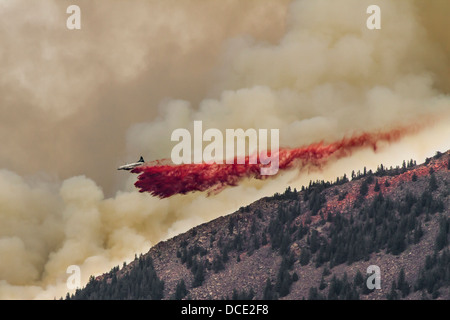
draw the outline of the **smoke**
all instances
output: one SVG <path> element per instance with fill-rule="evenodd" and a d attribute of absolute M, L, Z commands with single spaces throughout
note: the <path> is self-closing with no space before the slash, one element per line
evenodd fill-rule
<path fill-rule="evenodd" d="M 436 70 L 448 70 L 449 66 L 445 53 L 428 36 L 427 31 L 420 22 L 419 9 L 409 1 L 399 1 L 393 4 L 388 1 L 381 1 L 382 17 L 382 29 L 375 31 L 366 29 L 366 10 L 368 1 L 344 1 L 338 4 L 331 4 L 327 1 L 298 1 L 292 3 L 289 11 L 287 32 L 276 45 L 256 41 L 248 37 L 241 37 L 231 40 L 222 56 L 213 90 L 217 98 L 203 99 L 197 108 L 187 101 L 179 100 L 170 100 L 160 105 L 160 117 L 152 122 L 136 125 L 129 132 L 127 141 L 135 153 L 144 146 L 147 154 L 157 159 L 169 155 L 172 145 L 162 145 L 156 142 L 163 136 L 165 141 L 170 141 L 170 133 L 177 128 L 192 128 L 192 120 L 201 120 L 207 126 L 224 130 L 228 128 L 280 128 L 280 145 L 295 147 L 316 142 L 323 139 L 332 142 L 350 133 L 391 128 L 433 115 L 448 114 L 448 99 L 442 95 L 449 91 L 439 91 L 435 84 L 443 82 Z"/>
<path fill-rule="evenodd" d="M 287 185 L 300 186 L 312 179 L 330 179 L 361 167 L 376 168 L 377 164 L 396 165 L 406 158 L 413 158 L 420 162 L 435 151 L 449 149 L 450 41 L 446 26 L 450 4 L 446 1 L 378 0 L 382 13 L 382 30 L 367 30 L 366 25 L 368 1 L 354 0 L 244 1 L 111 1 L 107 2 L 77 1 L 82 11 L 82 30 L 74 32 L 65 30 L 66 2 L 51 0 L 35 2 L 1 0 L 0 38 L 3 44 L 0 50 L 0 138 L 0 200 L 0 298 L 24 298 L 51 299 L 65 295 L 68 265 L 80 265 L 82 284 L 93 274 L 100 274 L 148 249 L 152 245 L 198 224 L 229 213 L 258 198 L 284 190 Z M 137 178 L 132 174 L 124 183 L 114 169 L 125 160 L 134 160 L 140 153 L 148 160 L 167 158 L 173 146 L 169 135 L 176 128 L 192 129 L 193 120 L 202 120 L 205 128 L 280 128 L 280 146 L 293 149 L 322 141 L 326 145 L 366 132 L 387 132 L 432 119 L 431 124 L 395 143 L 380 145 L 375 153 L 372 148 L 355 150 L 350 157 L 328 162 L 321 172 L 306 172 L 299 177 L 295 171 L 284 171 L 272 180 L 244 180 L 237 186 L 210 197 L 203 193 L 178 195 L 162 200 L 136 191 L 133 184 Z"/>
<path fill-rule="evenodd" d="M 283 33 L 287 0 L 275 1 L 270 0 L 228 1 L 178 0 L 109 0 L 105 3 L 86 0 L 76 0 L 81 10 L 81 30 L 71 31 L 66 29 L 67 7 L 73 3 L 55 0 L 32 2 L 25 0 L 1 1 L 0 37 L 2 45 L 0 49 L 0 137 L 8 137 L 14 131 L 14 139 L 3 139 L 0 151 L 0 166 L 23 175 L 33 175 L 37 172 L 51 173 L 54 179 L 65 179 L 79 175 L 86 175 L 100 184 L 108 196 L 113 196 L 123 180 L 110 173 L 122 162 L 134 160 L 135 155 L 127 152 L 126 132 L 131 125 L 155 117 L 158 111 L 154 106 L 167 97 L 182 97 L 193 102 L 200 101 L 207 93 L 207 84 L 212 81 L 212 68 L 216 63 L 224 40 L 243 33 L 272 43 Z"/>

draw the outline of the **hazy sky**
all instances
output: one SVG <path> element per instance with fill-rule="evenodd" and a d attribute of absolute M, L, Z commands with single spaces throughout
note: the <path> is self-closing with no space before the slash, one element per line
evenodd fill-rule
<path fill-rule="evenodd" d="M 226 39 L 245 34 L 269 42 L 277 41 L 284 31 L 287 1 L 190 1 L 152 1 L 142 0 L 120 1 L 76 1 L 81 10 L 81 30 L 69 31 L 66 27 L 68 1 L 51 1 L 1 0 L 0 38 L 2 42 L 0 60 L 1 66 L 0 85 L 0 136 L 4 137 L 0 151 L 0 166 L 25 175 L 41 172 L 57 175 L 62 179 L 83 173 L 93 178 L 109 193 L 117 188 L 117 174 L 112 170 L 125 161 L 137 160 L 140 154 L 127 154 L 126 133 L 132 124 L 153 119 L 162 100 L 170 98 L 179 98 L 197 103 L 208 94 L 214 74 L 214 69 Z"/>
<path fill-rule="evenodd" d="M 147 250 L 153 244 L 196 225 L 232 211 L 263 196 L 319 178 L 331 179 L 364 166 L 375 168 L 378 164 L 397 165 L 404 159 L 414 158 L 419 162 L 439 151 L 450 149 L 450 60 L 450 35 L 447 31 L 450 1 L 375 0 L 381 9 L 381 30 L 368 30 L 366 8 L 375 1 L 355 0 L 225 0 L 142 0 L 76 1 L 81 9 L 81 30 L 66 29 L 67 7 L 75 1 L 47 0 L 0 0 L 0 257 L 0 298 L 51 298 L 66 294 L 67 266 L 74 264 L 81 266 L 83 281 Z M 392 129 L 400 125 L 415 125 L 427 121 L 425 129 L 379 151 L 362 150 L 329 166 L 323 171 L 300 176 L 293 172 L 282 174 L 275 180 L 249 181 L 209 198 L 200 193 L 160 200 L 137 192 L 133 186 L 136 176 L 115 170 L 121 163 L 137 160 L 141 154 L 148 160 L 169 157 L 171 149 L 170 132 L 179 127 L 191 128 L 194 120 L 202 120 L 206 126 L 218 128 L 280 128 L 280 146 L 295 147 L 319 141 L 333 141 L 354 133 Z"/>

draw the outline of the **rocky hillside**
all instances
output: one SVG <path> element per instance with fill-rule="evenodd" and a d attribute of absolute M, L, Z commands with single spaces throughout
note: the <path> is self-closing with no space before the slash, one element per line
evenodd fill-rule
<path fill-rule="evenodd" d="M 419 166 L 413 161 L 406 161 L 396 168 L 379 167 L 376 172 L 366 171 L 339 178 L 334 182 L 316 181 L 299 191 L 289 188 L 283 193 L 261 199 L 233 213 L 198 226 L 185 233 L 158 244 L 129 264 L 118 267 L 97 278 L 92 277 L 86 287 L 67 298 L 76 299 L 310 299 L 450 299 L 450 152 L 438 153 Z M 368 287 L 367 283 L 375 284 L 372 272 L 366 272 L 369 266 L 378 266 L 381 288 Z"/>

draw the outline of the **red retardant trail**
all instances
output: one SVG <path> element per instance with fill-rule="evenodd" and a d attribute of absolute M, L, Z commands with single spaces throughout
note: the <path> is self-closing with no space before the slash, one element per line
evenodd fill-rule
<path fill-rule="evenodd" d="M 206 191 L 210 193 L 219 191 L 228 186 L 235 186 L 244 178 L 266 179 L 273 176 L 261 175 L 261 168 L 270 166 L 261 164 L 258 158 L 257 164 L 250 164 L 248 155 L 244 164 L 237 164 L 237 159 L 231 164 L 204 163 L 200 164 L 183 164 L 177 165 L 167 164 L 167 160 L 153 162 L 134 168 L 131 172 L 139 175 L 135 186 L 142 192 L 147 192 L 160 198 L 166 198 L 176 194 L 184 194 L 195 191 Z M 385 132 L 371 133 L 365 133 L 328 144 L 320 143 L 293 149 L 285 148 L 279 148 L 279 173 L 283 170 L 294 168 L 304 169 L 306 167 L 321 167 L 331 160 L 349 156 L 351 152 L 361 148 L 369 147 L 376 151 L 378 142 L 394 142 L 412 130 L 405 128 Z"/>

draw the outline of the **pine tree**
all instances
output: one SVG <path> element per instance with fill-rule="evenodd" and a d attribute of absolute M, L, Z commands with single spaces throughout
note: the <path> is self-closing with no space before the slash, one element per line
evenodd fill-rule
<path fill-rule="evenodd" d="M 378 182 L 378 179 L 377 179 L 375 184 L 374 189 L 375 192 L 379 192 L 380 190 L 380 186 Z"/>
<path fill-rule="evenodd" d="M 277 279 L 275 286 L 276 290 L 279 294 L 280 297 L 283 297 L 289 294 L 291 285 L 293 281 L 288 271 L 290 266 L 290 263 L 285 259 L 283 259 L 278 272 Z"/>
<path fill-rule="evenodd" d="M 405 233 L 399 230 L 397 230 L 397 231 L 393 236 L 390 242 L 391 242 L 389 246 L 391 251 L 393 255 L 398 255 L 405 250 L 406 246 L 405 239 Z"/>
<path fill-rule="evenodd" d="M 308 300 L 326 300 L 325 296 L 319 293 L 316 287 L 311 287 L 309 291 L 308 298 Z"/>
<path fill-rule="evenodd" d="M 216 255 L 214 258 L 212 263 L 212 267 L 215 273 L 219 273 L 218 272 L 225 269 L 223 261 L 221 255 Z M 238 256 L 239 258 L 239 255 Z"/>
<path fill-rule="evenodd" d="M 310 259 L 310 252 L 307 248 L 303 248 L 301 251 L 299 259 L 300 264 L 303 266 L 307 265 L 309 263 Z"/>
<path fill-rule="evenodd" d="M 235 288 L 233 289 L 232 300 L 240 300 L 239 297 L 239 295 L 236 289 Z"/>
<path fill-rule="evenodd" d="M 180 300 L 184 298 L 187 294 L 188 292 L 185 284 L 184 279 L 181 279 L 178 283 L 176 287 L 174 298 L 176 300 Z"/>
<path fill-rule="evenodd" d="M 325 277 L 331 274 L 331 272 L 328 267 L 325 266 L 322 273 L 322 277 Z"/>
<path fill-rule="evenodd" d="M 359 287 L 361 287 L 364 283 L 364 278 L 361 272 L 360 273 L 359 269 L 355 275 L 354 280 L 353 279 L 354 286 Z"/>
<path fill-rule="evenodd" d="M 264 290 L 263 296 L 263 300 L 276 300 L 276 294 L 275 294 L 273 286 L 269 278 L 267 278 L 266 283 Z"/>
<path fill-rule="evenodd" d="M 438 189 L 438 185 L 437 180 L 434 173 L 433 174 L 432 173 L 430 177 L 429 188 L 432 193 L 433 192 Z"/>
<path fill-rule="evenodd" d="M 318 231 L 316 230 L 312 230 L 311 232 L 310 243 L 309 241 L 311 253 L 313 254 L 318 250 L 320 246 L 319 239 Z"/>
<path fill-rule="evenodd" d="M 343 286 L 343 282 L 339 279 L 337 279 L 336 275 L 333 275 L 333 276 L 331 280 L 328 294 L 328 298 L 329 300 L 333 300 L 338 299 L 341 292 Z"/>
<path fill-rule="evenodd" d="M 319 286 L 319 290 L 322 290 L 326 288 L 327 286 L 327 285 L 323 276 L 322 275 L 321 280 Z"/>
<path fill-rule="evenodd" d="M 262 237 L 261 243 L 263 246 L 267 245 L 268 242 L 266 232 L 263 232 Z"/>
<path fill-rule="evenodd" d="M 367 195 L 369 188 L 368 189 L 368 184 L 366 180 L 363 180 L 363 181 L 360 187 L 360 195 L 363 196 L 363 197 Z"/>
<path fill-rule="evenodd" d="M 391 286 L 391 290 L 386 296 L 387 299 L 390 300 L 398 300 L 398 298 L 399 298 L 395 288 L 396 288 L 396 285 L 394 280 Z"/>
<path fill-rule="evenodd" d="M 198 263 L 194 277 L 193 284 L 192 282 L 192 287 L 198 287 L 202 285 L 204 280 L 204 266 L 202 262 Z"/>
<path fill-rule="evenodd" d="M 445 247 L 448 243 L 448 234 L 450 230 L 450 219 L 441 218 L 440 225 L 438 236 L 436 237 L 435 246 L 436 251 L 439 251 Z"/>
<path fill-rule="evenodd" d="M 406 297 L 410 292 L 410 286 L 406 280 L 405 279 L 405 273 L 403 268 L 402 268 L 399 274 L 399 276 L 397 282 L 397 289 L 401 291 L 402 295 L 402 297 Z"/>

